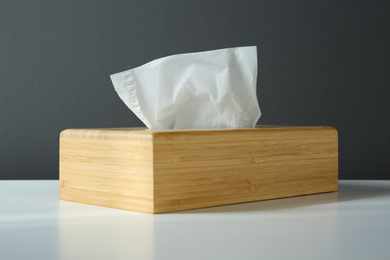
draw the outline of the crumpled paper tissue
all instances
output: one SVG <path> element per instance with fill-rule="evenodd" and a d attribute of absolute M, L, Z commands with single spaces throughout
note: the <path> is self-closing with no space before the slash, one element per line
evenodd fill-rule
<path fill-rule="evenodd" d="M 226 128 L 243 128 L 254 127 L 261 115 L 256 93 L 257 67 L 257 51 L 256 46 L 250 46 L 174 55 L 154 60 L 139 67 L 111 75 L 111 79 L 115 89 L 121 99 L 140 120 L 150 129 L 203 129 Z"/>

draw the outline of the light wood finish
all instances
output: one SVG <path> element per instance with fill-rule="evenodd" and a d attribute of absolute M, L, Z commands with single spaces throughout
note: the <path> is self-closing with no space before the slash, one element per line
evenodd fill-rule
<path fill-rule="evenodd" d="M 126 131 L 84 129 L 74 130 L 70 129 L 62 132 L 60 138 L 60 199 L 91 204 L 153 213 L 153 154 L 152 135 L 146 132 Z"/>
<path fill-rule="evenodd" d="M 141 128 L 95 129 L 73 129 L 62 131 L 60 138 L 60 199 L 151 213 L 159 213 L 244 202 L 337 191 L 338 175 L 338 148 L 337 131 L 330 127 L 290 127 L 265 126 L 247 129 L 181 130 L 149 130 Z"/>

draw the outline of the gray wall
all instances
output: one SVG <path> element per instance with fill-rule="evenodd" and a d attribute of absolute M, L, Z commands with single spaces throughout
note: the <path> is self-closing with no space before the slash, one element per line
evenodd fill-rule
<path fill-rule="evenodd" d="M 58 136 L 62 129 L 73 128 L 142 126 L 141 122 L 129 111 L 116 94 L 108 75 L 138 66 L 157 58 L 173 54 L 239 46 L 257 45 L 259 53 L 258 96 L 263 115 L 259 124 L 306 125 L 327 125 L 336 127 L 339 131 L 340 179 L 390 179 L 389 73 L 389 1 L 235 1 L 229 0 L 177 1 L 21 1 L 0 1 L 0 179 L 58 179 Z"/>

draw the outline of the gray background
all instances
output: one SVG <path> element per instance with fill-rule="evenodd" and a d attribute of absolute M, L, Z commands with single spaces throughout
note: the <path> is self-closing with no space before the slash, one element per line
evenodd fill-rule
<path fill-rule="evenodd" d="M 340 179 L 390 179 L 389 69 L 389 1 L 216 1 L 54 1 L 0 1 L 0 179 L 58 179 L 58 138 L 61 130 L 69 128 L 144 126 L 125 106 L 114 91 L 108 75 L 138 66 L 157 58 L 173 54 L 240 46 L 257 45 L 259 53 L 258 96 L 263 114 L 258 124 L 305 125 L 332 125 L 339 130 Z"/>

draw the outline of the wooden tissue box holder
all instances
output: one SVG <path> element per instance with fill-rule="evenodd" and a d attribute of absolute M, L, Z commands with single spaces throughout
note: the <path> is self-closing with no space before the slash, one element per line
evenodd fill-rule
<path fill-rule="evenodd" d="M 257 128 L 198 130 L 148 130 L 144 128 L 80 129 L 65 129 L 60 136 L 60 198 L 64 200 L 150 213 L 160 213 L 253 201 L 336 191 L 338 186 L 338 140 L 337 131 L 331 127 L 305 127 L 257 126 Z"/>

